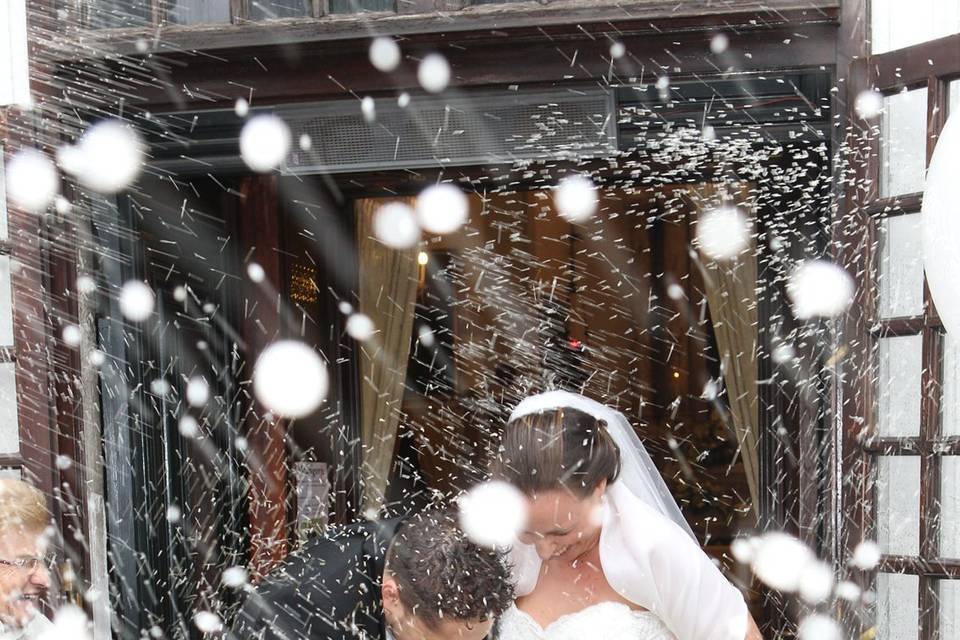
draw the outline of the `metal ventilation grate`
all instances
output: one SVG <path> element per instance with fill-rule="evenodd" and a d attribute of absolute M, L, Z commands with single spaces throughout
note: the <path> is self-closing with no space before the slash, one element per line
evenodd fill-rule
<path fill-rule="evenodd" d="M 367 123 L 362 114 L 359 101 L 341 101 L 280 107 L 277 112 L 290 126 L 296 142 L 306 133 L 312 144 L 307 150 L 295 149 L 284 171 L 291 174 L 350 172 L 387 168 L 500 163 L 524 160 L 610 156 L 617 146 L 612 96 L 597 89 L 589 92 L 549 91 L 466 95 L 450 98 L 429 97 L 413 98 L 405 108 L 388 99 L 376 101 L 376 120 Z"/>

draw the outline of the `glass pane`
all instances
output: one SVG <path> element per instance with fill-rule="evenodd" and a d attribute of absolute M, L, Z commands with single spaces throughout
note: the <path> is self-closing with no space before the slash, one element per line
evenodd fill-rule
<path fill-rule="evenodd" d="M 942 363 L 943 371 L 942 415 L 941 426 L 941 432 L 943 436 L 955 436 L 960 435 L 960 336 L 949 334 L 944 334 L 944 350 Z"/>
<path fill-rule="evenodd" d="M 940 638 L 945 640 L 949 638 L 960 638 L 960 580 L 944 580 L 939 582 L 940 616 Z"/>
<path fill-rule="evenodd" d="M 211 23 L 230 23 L 230 0 L 167 0 L 168 20 L 172 23 L 185 25 Z"/>
<path fill-rule="evenodd" d="M 920 436 L 921 383 L 922 363 L 922 336 L 918 335 L 882 338 L 879 341 L 878 355 L 879 361 L 877 383 L 877 436 L 886 437 Z"/>
<path fill-rule="evenodd" d="M 918 638 L 919 615 L 919 576 L 913 575 L 880 573 L 877 577 L 877 595 L 876 606 L 877 628 L 877 640 L 910 640 Z"/>
<path fill-rule="evenodd" d="M 947 558 L 960 558 L 960 456 L 944 456 L 942 460 L 940 502 L 941 511 L 940 524 L 940 556 Z"/>
<path fill-rule="evenodd" d="M 879 278 L 880 290 L 880 300 L 879 309 L 881 318 L 885 318 L 922 315 L 923 309 L 923 268 L 921 244 L 921 217 L 918 213 L 885 218 L 881 224 L 882 249 Z"/>
<path fill-rule="evenodd" d="M 88 26 L 93 29 L 110 28 L 117 28 L 149 25 L 151 13 L 151 0 L 91 0 L 86 4 L 89 8 Z"/>
<path fill-rule="evenodd" d="M 883 553 L 891 555 L 905 555 L 910 556 L 919 554 L 920 463 L 920 456 L 877 456 L 876 492 L 877 503 L 876 512 L 877 539 Z"/>
<path fill-rule="evenodd" d="M 18 480 L 22 480 L 22 472 L 20 468 L 7 467 L 5 468 L 0 468 L 0 478 L 5 478 Z"/>
<path fill-rule="evenodd" d="M 885 97 L 881 128 L 881 149 L 880 194 L 885 197 L 922 191 L 926 165 L 926 125 L 927 91 L 925 87 Z"/>
<path fill-rule="evenodd" d="M 250 4 L 249 13 L 250 19 L 255 20 L 288 18 L 295 17 L 308 17 L 312 15 L 312 0 L 251 0 Z"/>
<path fill-rule="evenodd" d="M 382 11 L 395 11 L 395 4 L 394 0 L 329 0 L 329 7 L 330 13 L 352 13 Z"/>
<path fill-rule="evenodd" d="M 8 215 L 6 197 L 5 177 L 4 154 L 4 148 L 0 145 L 0 241 L 6 241 L 8 238 Z"/>
<path fill-rule="evenodd" d="M 14 454 L 19 452 L 19 432 L 17 406 L 15 368 L 14 363 L 0 363 L 0 454 Z"/>
<path fill-rule="evenodd" d="M 9 347 L 13 345 L 13 323 L 12 294 L 10 274 L 10 260 L 9 256 L 0 256 L 0 347 Z"/>
<path fill-rule="evenodd" d="M 960 32 L 960 0 L 871 0 L 871 18 L 872 52 L 876 54 L 935 39 L 947 35 Z"/>
<path fill-rule="evenodd" d="M 949 83 L 948 114 L 956 113 L 960 108 L 960 80 L 954 80 Z"/>

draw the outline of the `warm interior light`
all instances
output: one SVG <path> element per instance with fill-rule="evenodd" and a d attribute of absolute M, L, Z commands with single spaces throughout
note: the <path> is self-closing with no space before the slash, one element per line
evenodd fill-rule
<path fill-rule="evenodd" d="M 429 257 L 427 253 L 421 251 L 418 255 L 418 264 L 422 266 L 427 265 L 429 261 Z"/>
<path fill-rule="evenodd" d="M 673 373 L 673 377 L 675 378 L 679 378 L 680 377 L 680 373 L 678 371 L 674 371 Z"/>

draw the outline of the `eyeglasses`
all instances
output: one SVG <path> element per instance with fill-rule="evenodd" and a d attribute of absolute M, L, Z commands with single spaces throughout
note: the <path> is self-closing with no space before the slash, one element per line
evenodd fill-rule
<path fill-rule="evenodd" d="M 13 560 L 0 559 L 0 565 L 7 566 L 28 571 L 26 572 L 33 573 L 42 568 L 48 571 L 53 565 L 54 561 L 54 557 L 24 557 Z"/>

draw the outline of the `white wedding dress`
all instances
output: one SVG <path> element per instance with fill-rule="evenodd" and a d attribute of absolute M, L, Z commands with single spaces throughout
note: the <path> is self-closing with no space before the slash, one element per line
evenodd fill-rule
<path fill-rule="evenodd" d="M 617 602 L 602 602 L 587 607 L 577 612 L 561 616 L 545 628 L 541 627 L 531 616 L 514 605 L 501 615 L 498 640 L 677 640 L 660 620 L 652 612 L 631 610 L 627 605 Z"/>

